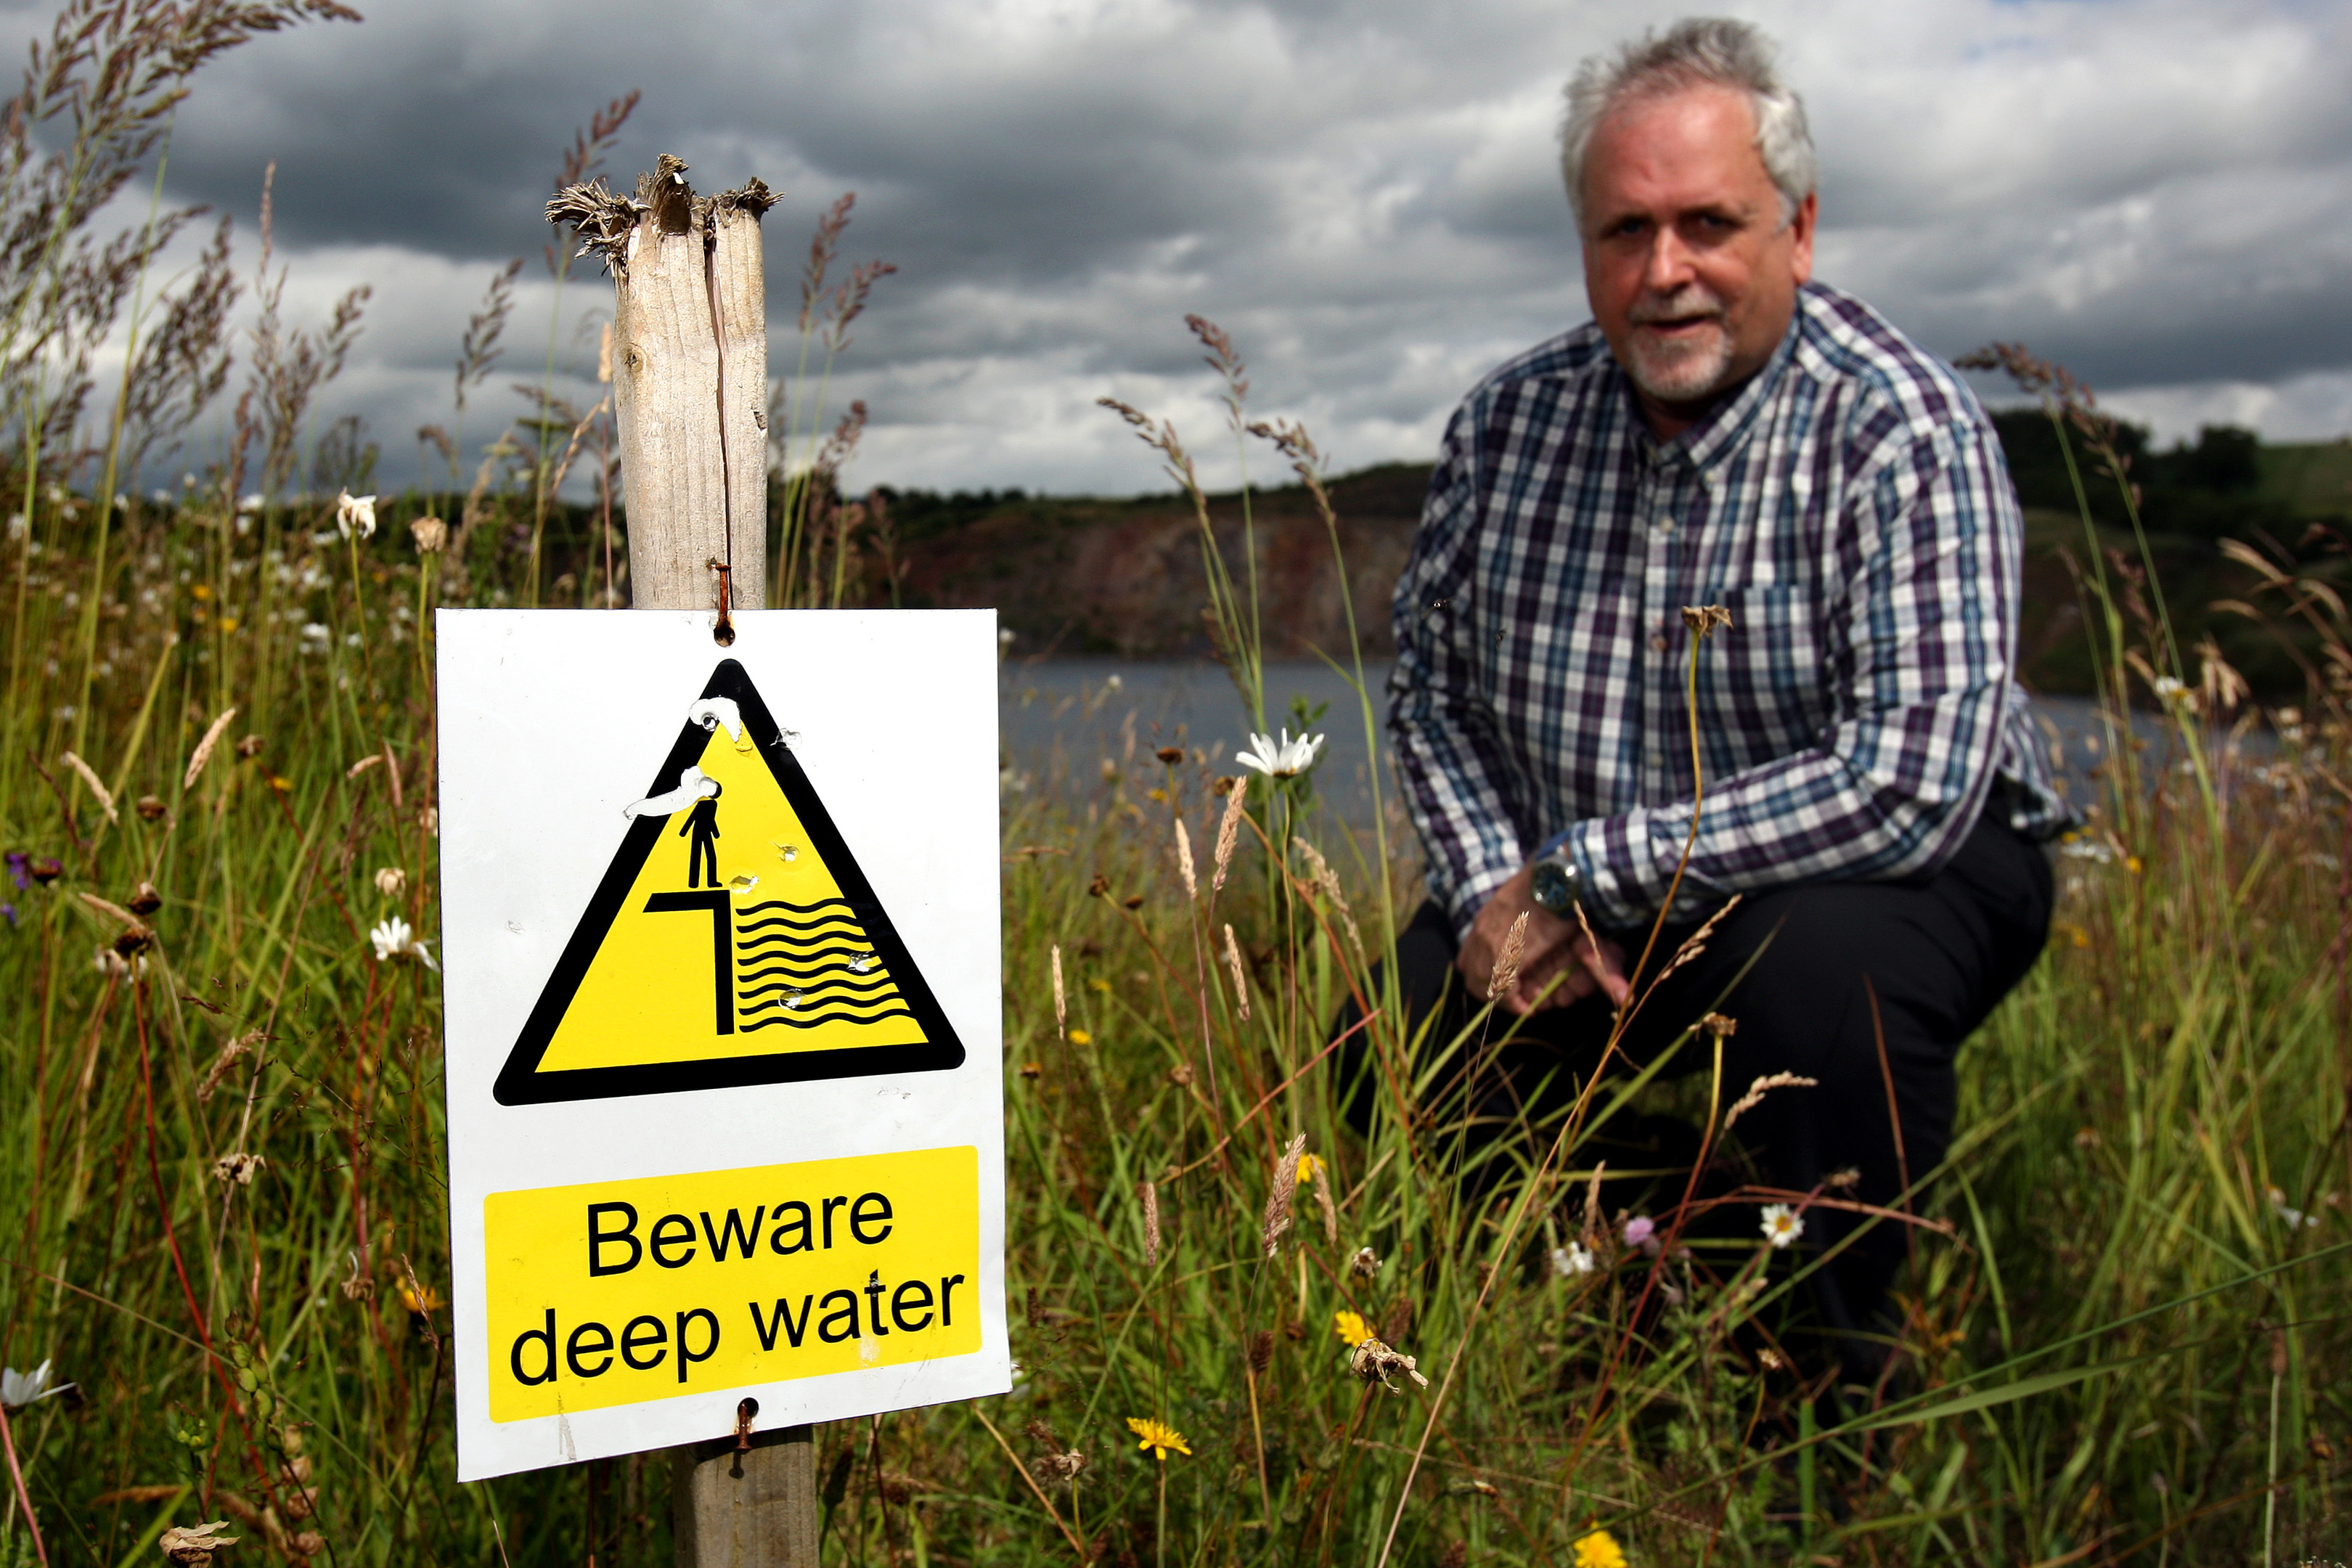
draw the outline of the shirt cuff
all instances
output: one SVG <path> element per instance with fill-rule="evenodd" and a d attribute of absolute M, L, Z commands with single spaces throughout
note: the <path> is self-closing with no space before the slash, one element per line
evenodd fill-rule
<path fill-rule="evenodd" d="M 1477 915 L 1496 891 L 1516 875 L 1517 868 L 1490 868 L 1474 875 L 1454 886 L 1448 894 L 1447 911 L 1457 944 L 1466 940 Z"/>
<path fill-rule="evenodd" d="M 1579 900 L 1595 929 L 1624 931 L 1645 923 L 1655 915 L 1655 896 L 1641 879 L 1650 831 L 1649 813 L 1639 809 L 1621 816 L 1580 821 L 1545 847 L 1546 854 L 1564 847 L 1578 873 Z"/>

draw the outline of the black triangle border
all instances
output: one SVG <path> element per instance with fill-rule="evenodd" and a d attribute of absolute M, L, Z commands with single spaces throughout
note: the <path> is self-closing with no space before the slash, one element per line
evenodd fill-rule
<path fill-rule="evenodd" d="M 699 698 L 730 698 L 817 855 L 833 876 L 927 1038 L 923 1042 L 542 1072 L 537 1069 L 611 924 L 625 906 L 639 872 L 670 817 L 635 816 L 579 921 L 493 1086 L 493 1096 L 501 1105 L 515 1106 L 952 1069 L 967 1058 L 964 1047 L 742 665 L 730 658 L 718 664 Z M 663 793 L 702 753 L 711 733 L 689 719 L 648 787 L 647 795 Z"/>

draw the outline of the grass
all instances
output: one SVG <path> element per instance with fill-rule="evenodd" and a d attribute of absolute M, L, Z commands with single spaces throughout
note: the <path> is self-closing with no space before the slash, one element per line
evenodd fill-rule
<path fill-rule="evenodd" d="M 1675 1237 L 1693 1215 L 1685 1173 L 1596 1157 L 1660 1114 L 1714 1128 L 1727 1110 L 1712 1075 L 1598 1085 L 1475 1194 L 1454 1180 L 1457 1138 L 1423 1089 L 1488 1037 L 1412 1042 L 1372 968 L 1419 894 L 1391 805 L 1353 833 L 1301 775 L 1232 788 L 1184 736 L 1132 742 L 1103 770 L 1007 795 L 1003 819 L 1013 1394 L 822 1429 L 825 1560 L 847 1563 L 1515 1564 L 2283 1563 L 2351 1556 L 2346 1311 L 2352 1270 L 2351 847 L 2347 845 L 2352 636 L 2329 566 L 2247 547 L 2252 623 L 2286 629 L 2310 679 L 2297 708 L 2254 710 L 2220 656 L 2171 635 L 2136 521 L 2084 555 L 2081 653 L 2112 718 L 2090 827 L 2065 848 L 2053 951 L 1964 1052 L 1959 1137 L 1916 1196 L 1898 1376 L 1857 1401 L 1828 1402 L 1785 1318 L 1806 1251 L 1777 1251 L 1738 1213 L 1654 1252 L 1624 1239 L 1632 1218 Z M 438 984 L 386 921 L 437 944 L 430 614 L 440 604 L 604 601 L 618 585 L 596 539 L 549 528 L 551 450 L 587 444 L 593 412 L 560 444 L 541 422 L 493 449 L 456 530 L 412 529 L 429 497 L 383 500 L 369 534 L 294 491 L 288 432 L 257 428 L 279 479 L 242 506 L 244 424 L 227 459 L 168 501 L 107 504 L 28 442 L 5 479 L 21 521 L 0 556 L 9 659 L 0 729 L 0 1360 L 74 1385 L 6 1410 L 0 1566 L 153 1563 L 164 1530 L 226 1520 L 233 1563 L 654 1564 L 668 1560 L 667 1460 L 656 1455 L 454 1484 Z M 832 504 L 817 403 L 791 416 L 772 520 L 790 603 L 832 603 L 866 548 L 898 569 L 876 513 Z M 1202 528 L 1219 637 L 1254 712 L 1283 708 L 1263 683 L 1256 588 Z M 1195 323 L 1226 380 L 1234 440 L 1265 439 L 1319 505 L 1320 459 L 1297 428 L 1249 423 L 1233 346 Z M 1375 1108 L 1368 1133 L 1349 1128 L 1328 1023 L 1348 999 L 1365 1008 Z M 2026 362 L 2089 484 L 2118 463 L 2087 394 Z M 868 268 L 835 295 L 810 282 L 811 374 L 824 377 Z M 1189 484 L 1178 433 L 1136 412 L 1137 429 Z M 1378 698 L 1346 655 L 1360 723 L 1376 750 Z M 2136 742 L 2123 713 L 2155 705 L 2161 738 Z M 1735 1131 L 1710 1193 L 1743 1180 Z"/>
<path fill-rule="evenodd" d="M 2339 693 L 2323 688 L 2273 750 L 2238 742 L 2223 711 L 2176 700 L 2162 745 L 2116 756 L 2090 831 L 2068 848 L 2053 951 L 1963 1055 L 1966 1101 L 1952 1161 L 1927 1190 L 1904 1297 L 1906 1372 L 1862 1409 L 1819 1416 L 1798 1355 L 1766 1354 L 1799 1253 L 1720 1239 L 1660 1260 L 1615 1239 L 1630 1214 L 1674 1225 L 1680 1180 L 1610 1179 L 1588 1217 L 1589 1142 L 1636 1113 L 1711 1114 L 1707 1078 L 1601 1089 L 1576 1127 L 1532 1129 L 1559 1159 L 1463 1196 L 1444 1122 L 1413 1110 L 1406 1047 L 1384 1012 L 1369 1031 L 1383 1083 L 1370 1135 L 1346 1128 L 1324 1026 L 1349 994 L 1384 1005 L 1366 966 L 1416 894 L 1403 847 L 1346 833 L 1299 779 L 1252 779 L 1220 891 L 1218 758 L 1138 745 L 1104 773 L 1009 796 L 1003 820 L 1014 1394 L 823 1430 L 829 1562 L 1419 1563 L 1602 1561 L 1601 1531 L 1634 1563 L 2283 1563 L 2342 1554 L 2346 1521 L 2347 1094 L 2343 730 Z M 368 931 L 391 916 L 436 932 L 428 623 L 446 557 L 417 552 L 391 502 L 373 539 L 341 538 L 328 507 L 289 506 L 244 528 L 224 502 L 127 508 L 95 573 L 86 499 L 48 492 L 2 587 L 25 605 L 0 828 L 26 879 L 0 939 L 0 982 L 14 1000 L 0 1043 L 5 1361 L 51 1361 L 75 1391 L 9 1413 L 12 1442 L 51 1563 L 138 1562 L 163 1525 L 230 1519 L 247 1554 L 327 1563 L 661 1561 L 667 1552 L 663 1467 L 643 1456 L 458 1488 L 451 1479 L 437 990 L 421 963 L 377 960 Z M 475 596 L 515 595 L 530 560 L 460 537 Z M 1268 1205 L 1286 1151 L 1300 1135 L 1314 1164 L 1270 1250 Z M 1343 1326 L 1418 1362 L 1383 1385 L 1352 1373 Z M 2118 613 L 2123 679 L 2162 641 Z M 1137 1447 L 1129 1419 L 1165 1423 L 1186 1440 L 1161 1458 Z M 95 598 L 92 708 L 68 716 Z M 1596 1255 L 1590 1275 L 1553 1265 L 1572 1243 Z"/>

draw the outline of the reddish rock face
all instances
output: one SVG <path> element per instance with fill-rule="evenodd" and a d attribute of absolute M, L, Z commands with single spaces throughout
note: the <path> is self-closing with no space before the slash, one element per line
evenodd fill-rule
<path fill-rule="evenodd" d="M 997 607 L 1004 626 L 1019 634 L 1019 653 L 1106 654 L 1139 658 L 1198 657 L 1212 650 L 1202 612 L 1210 600 L 1200 537 L 1190 501 L 1174 496 L 1127 501 L 1011 500 L 976 521 L 904 543 L 901 602 L 908 607 Z M 1258 492 L 1251 498 L 1259 593 L 1268 658 L 1296 658 L 1348 648 L 1347 614 L 1329 534 L 1307 494 L 1295 488 Z M 1390 598 L 1418 518 L 1428 470 L 1421 465 L 1391 465 L 1333 482 L 1331 492 L 1359 631 L 1367 655 L 1391 652 Z M 1240 499 L 1229 495 L 1212 498 L 1211 516 L 1236 588 L 1247 595 Z"/>

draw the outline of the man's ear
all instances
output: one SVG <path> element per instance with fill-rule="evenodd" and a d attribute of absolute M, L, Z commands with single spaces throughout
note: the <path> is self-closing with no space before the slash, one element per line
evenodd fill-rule
<path fill-rule="evenodd" d="M 1817 193 L 1809 193 L 1799 205 L 1789 225 L 1792 232 L 1792 249 L 1791 263 L 1793 281 L 1801 286 L 1810 280 L 1812 268 L 1814 231 L 1818 203 Z"/>

